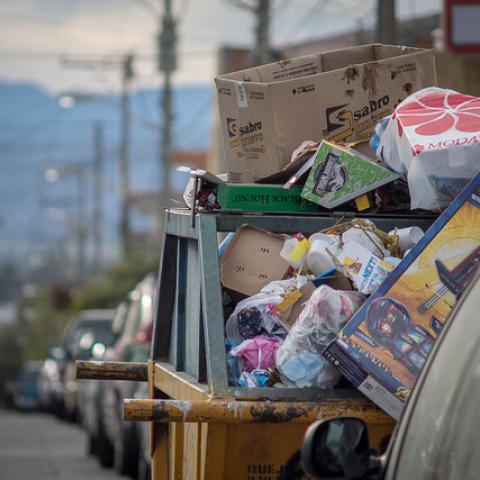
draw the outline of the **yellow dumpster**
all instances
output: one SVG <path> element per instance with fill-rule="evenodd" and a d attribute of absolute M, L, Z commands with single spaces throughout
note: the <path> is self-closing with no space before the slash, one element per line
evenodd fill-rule
<path fill-rule="evenodd" d="M 91 378 L 114 378 L 148 380 L 149 398 L 144 400 L 125 400 L 124 415 L 126 420 L 150 422 L 152 467 L 152 480 L 269 480 L 309 478 L 300 466 L 300 449 L 305 430 L 314 420 L 340 416 L 356 416 L 367 421 L 372 446 L 379 451 L 385 446 L 394 426 L 394 421 L 353 388 L 344 389 L 294 388 L 242 388 L 229 385 L 227 377 L 224 319 L 217 250 L 217 233 L 235 231 L 241 224 L 248 224 L 277 233 L 302 233 L 308 235 L 331 226 L 336 222 L 335 216 L 315 216 L 255 215 L 216 213 L 197 213 L 193 215 L 187 210 L 171 210 L 166 212 L 165 237 L 160 267 L 156 312 L 150 363 L 117 365 L 84 362 L 78 366 L 78 374 Z M 427 228 L 432 218 L 392 217 L 379 216 L 373 220 L 379 228 L 387 231 L 414 224 Z"/>

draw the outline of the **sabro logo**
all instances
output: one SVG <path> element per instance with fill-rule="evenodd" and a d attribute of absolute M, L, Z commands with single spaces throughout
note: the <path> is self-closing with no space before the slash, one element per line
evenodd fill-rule
<path fill-rule="evenodd" d="M 354 123 L 363 119 L 388 106 L 390 102 L 388 95 L 386 95 L 377 99 L 370 100 L 368 104 L 365 105 L 361 108 L 354 111 L 347 108 L 348 104 L 339 105 L 326 108 L 327 133 L 328 137 L 334 141 L 339 141 L 353 134 L 354 128 Z"/>
<path fill-rule="evenodd" d="M 238 135 L 242 136 L 251 133 L 261 130 L 264 127 L 261 121 L 254 122 L 250 122 L 242 126 L 239 127 L 237 119 L 227 117 L 226 122 L 227 120 L 227 128 L 228 134 L 230 138 L 234 137 Z"/>

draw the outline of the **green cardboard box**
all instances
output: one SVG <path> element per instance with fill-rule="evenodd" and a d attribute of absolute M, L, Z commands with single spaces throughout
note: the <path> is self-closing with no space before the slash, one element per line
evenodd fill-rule
<path fill-rule="evenodd" d="M 301 193 L 302 187 L 293 187 L 289 189 L 284 189 L 279 185 L 226 183 L 218 185 L 218 192 L 217 201 L 222 209 L 229 209 L 250 212 L 285 213 L 319 212 L 320 208 L 316 205 L 309 202 L 301 198 Z"/>
<path fill-rule="evenodd" d="M 331 210 L 340 205 L 356 198 L 368 192 L 399 178 L 397 174 L 379 165 L 360 153 L 348 147 L 339 146 L 327 141 L 322 141 L 317 152 L 315 159 L 306 183 L 301 193 L 302 198 Z"/>

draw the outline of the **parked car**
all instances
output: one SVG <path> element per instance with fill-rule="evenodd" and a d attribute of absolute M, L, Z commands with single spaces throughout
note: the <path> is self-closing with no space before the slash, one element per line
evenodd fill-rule
<path fill-rule="evenodd" d="M 36 410 L 40 408 L 40 403 L 37 385 L 38 376 L 39 376 L 42 364 L 42 361 L 27 361 L 22 366 L 16 378 L 14 389 L 14 404 L 15 408 L 23 410 Z"/>
<path fill-rule="evenodd" d="M 350 479 L 389 480 L 408 479 L 463 480 L 479 478 L 480 466 L 480 417 L 477 410 L 480 399 L 480 325 L 478 313 L 480 305 L 480 274 L 462 295 L 438 340 L 421 373 L 385 455 L 372 455 L 365 423 L 357 418 L 337 418 L 315 423 L 307 430 L 302 448 L 302 460 L 306 471 L 315 479 Z"/>
<path fill-rule="evenodd" d="M 97 455 L 100 462 L 103 466 L 109 467 L 113 466 L 113 446 L 106 435 L 102 407 L 102 400 L 104 393 L 104 382 L 95 380 L 83 380 L 78 382 L 79 388 L 80 408 L 83 426 L 87 437 L 87 453 Z M 94 352 L 93 359 L 98 360 L 103 360 L 110 355 L 108 353 L 109 350 L 122 333 L 128 313 L 129 301 L 123 301 L 116 310 L 111 328 L 113 336 L 111 344 L 103 351 Z"/>
<path fill-rule="evenodd" d="M 136 478 L 138 474 L 139 448 L 139 427 L 137 423 L 123 421 L 123 399 L 128 398 L 133 398 L 138 388 L 138 382 L 116 381 L 101 381 L 103 393 L 101 400 L 101 405 L 106 436 L 112 448 L 113 459 L 104 458 L 103 460 L 112 460 L 114 468 L 118 473 Z M 143 362 L 148 359 L 153 327 L 153 311 L 156 282 L 154 274 L 148 274 L 135 288 L 128 296 L 128 310 L 123 330 L 111 349 L 107 351 L 105 360 L 120 362 Z"/>
<path fill-rule="evenodd" d="M 61 372 L 63 367 L 63 363 L 65 359 L 65 352 L 59 343 L 52 343 L 49 348 L 47 357 L 43 362 L 40 372 L 37 384 L 41 409 L 46 412 L 55 414 L 59 416 L 63 416 L 63 385 L 61 379 Z"/>
<path fill-rule="evenodd" d="M 138 480 L 151 480 L 151 459 L 149 451 L 149 441 L 150 437 L 149 430 L 149 422 L 138 422 L 137 428 L 138 428 L 139 455 L 138 464 Z M 148 398 L 148 384 L 145 382 L 138 382 L 138 386 L 134 394 L 133 398 L 138 399 L 144 399 Z"/>
<path fill-rule="evenodd" d="M 78 397 L 78 382 L 76 378 L 76 373 L 75 360 L 88 360 L 106 350 L 106 347 L 112 343 L 114 336 L 111 328 L 114 315 L 114 310 L 106 310 L 84 310 L 69 323 L 66 328 L 63 336 L 62 343 L 65 350 L 65 367 L 62 378 L 63 384 L 63 398 L 65 418 L 72 421 L 80 420 L 80 413 Z"/>

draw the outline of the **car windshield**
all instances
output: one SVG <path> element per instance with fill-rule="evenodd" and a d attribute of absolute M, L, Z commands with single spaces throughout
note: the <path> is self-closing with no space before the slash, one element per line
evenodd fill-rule
<path fill-rule="evenodd" d="M 21 382 L 35 382 L 37 379 L 40 373 L 41 368 L 41 364 L 36 364 L 34 365 L 27 365 L 23 367 L 18 376 L 18 381 Z"/>
<path fill-rule="evenodd" d="M 79 344 L 81 348 L 87 349 L 91 347 L 93 343 L 100 343 L 109 347 L 115 338 L 115 335 L 111 327 L 112 324 L 111 320 L 89 320 L 82 323 L 81 325 L 75 333 L 73 341 L 74 344 Z"/>
<path fill-rule="evenodd" d="M 453 318 L 450 326 L 443 337 L 425 378 L 412 402 L 411 416 L 405 418 L 399 434 L 398 441 L 393 450 L 391 464 L 386 479 L 411 478 L 453 480 L 478 479 L 480 470 L 480 417 L 477 410 L 480 399 L 480 325 L 478 321 L 478 314 L 480 291 L 480 283 L 478 279 L 475 285 Z M 401 429 L 405 429 L 405 434 L 401 435 Z"/>

